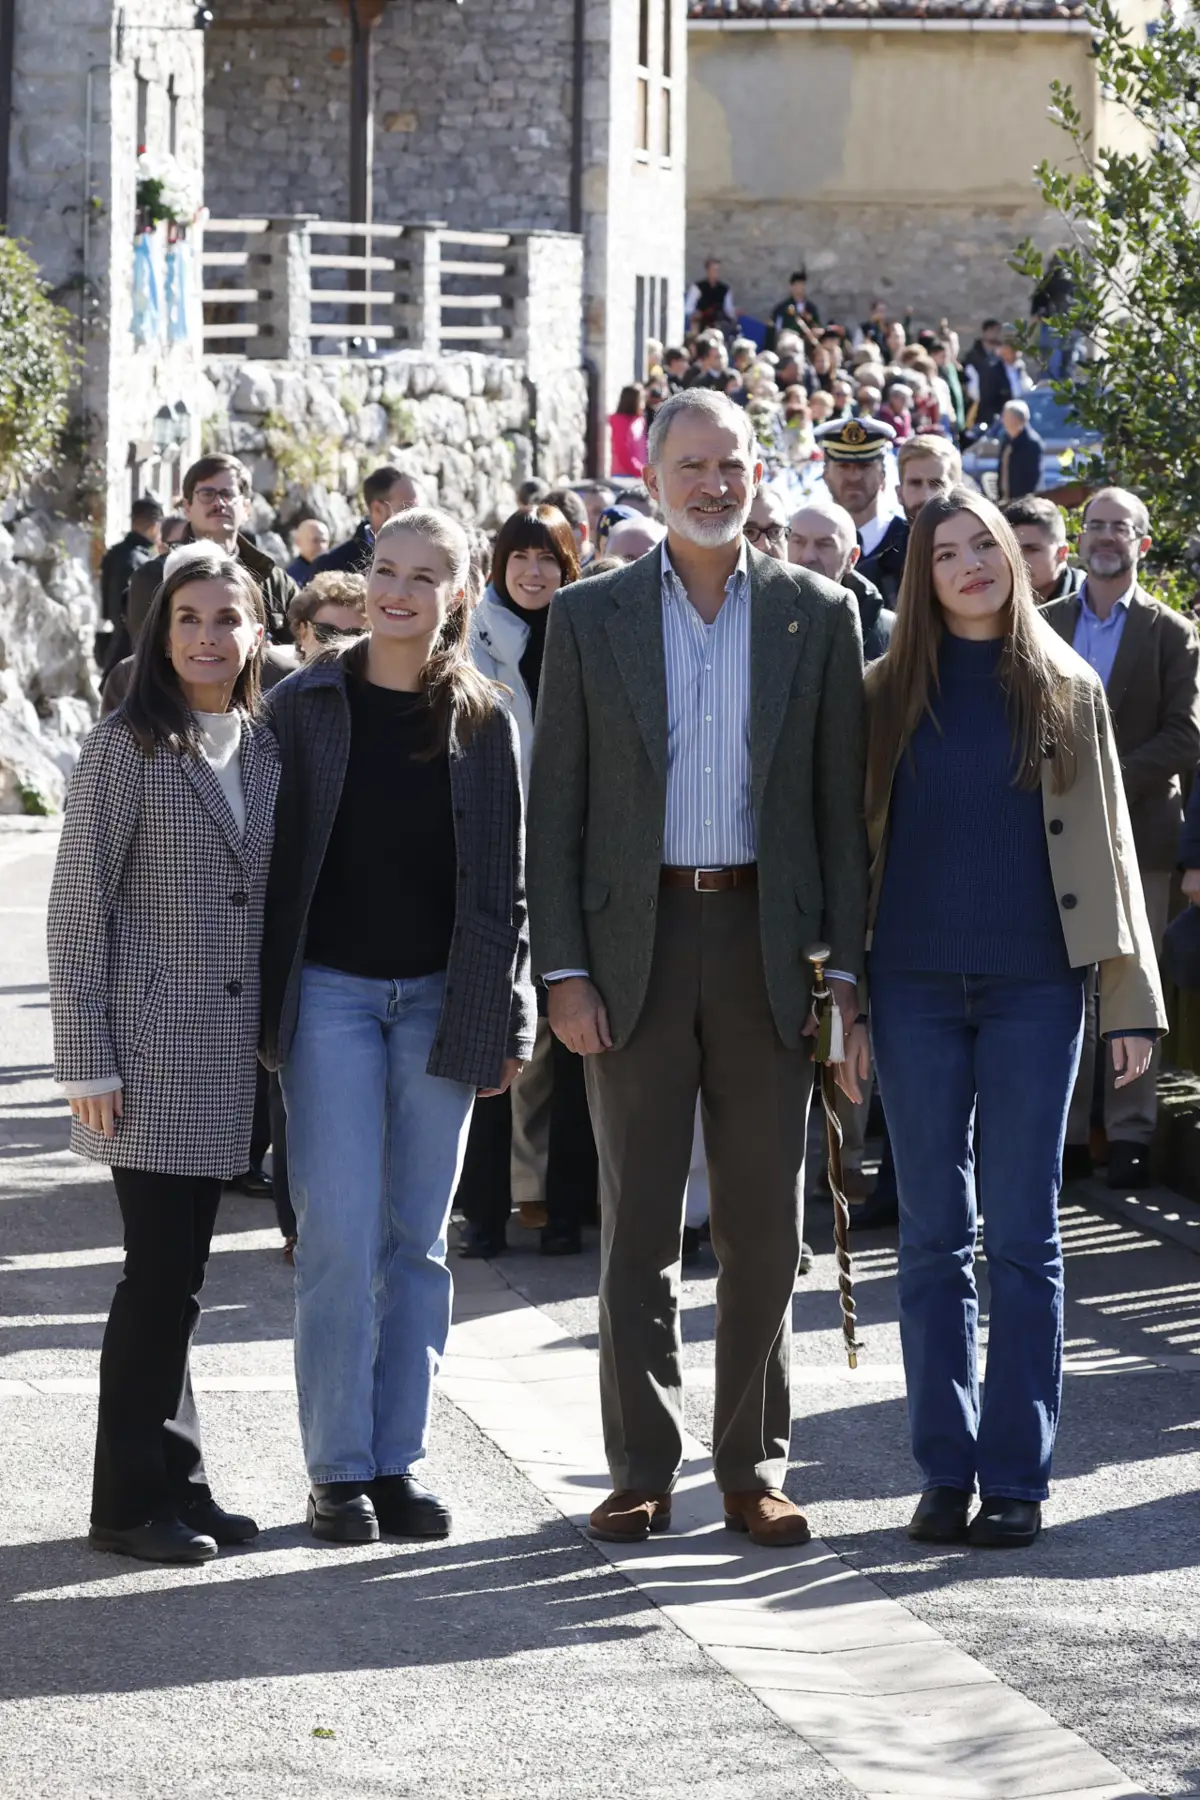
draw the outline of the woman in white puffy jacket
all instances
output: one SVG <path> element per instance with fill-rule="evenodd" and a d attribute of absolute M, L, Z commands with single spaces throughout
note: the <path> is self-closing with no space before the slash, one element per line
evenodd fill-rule
<path fill-rule="evenodd" d="M 514 1200 L 522 1223 L 540 1229 L 543 1254 L 571 1254 L 581 1250 L 580 1219 L 594 1205 L 596 1163 L 580 1060 L 555 1041 L 544 1017 L 539 1017 L 535 1054 L 508 1096 L 477 1104 L 458 1198 L 469 1223 L 462 1255 L 491 1258 L 505 1250 L 507 1221 Z M 493 553 L 491 582 L 472 619 L 472 655 L 479 670 L 504 686 L 518 731 L 523 783 L 527 786 L 543 651 L 550 605 L 558 590 L 579 578 L 577 544 L 569 522 L 555 507 L 544 505 L 514 512 L 499 532 Z"/>

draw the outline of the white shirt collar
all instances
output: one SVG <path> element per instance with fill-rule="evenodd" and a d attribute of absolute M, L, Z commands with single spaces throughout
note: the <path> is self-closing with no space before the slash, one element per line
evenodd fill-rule
<path fill-rule="evenodd" d="M 733 584 L 746 576 L 749 571 L 747 540 L 740 538 L 738 560 L 726 583 L 726 595 L 730 594 Z M 684 584 L 670 561 L 667 538 L 662 540 L 661 567 L 663 577 L 683 588 Z"/>

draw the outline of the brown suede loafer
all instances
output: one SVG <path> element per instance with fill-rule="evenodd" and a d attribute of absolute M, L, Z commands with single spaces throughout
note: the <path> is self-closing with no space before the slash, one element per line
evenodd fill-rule
<path fill-rule="evenodd" d="M 643 1541 L 651 1534 L 666 1531 L 670 1526 L 671 1499 L 669 1494 L 654 1494 L 639 1490 L 618 1490 L 609 1495 L 590 1515 L 589 1533 L 593 1538 L 608 1542 L 620 1543 Z"/>
<path fill-rule="evenodd" d="M 810 1541 L 811 1533 L 806 1519 L 797 1506 L 780 1491 L 770 1489 L 724 1494 L 725 1528 L 748 1534 L 753 1543 L 766 1547 L 792 1547 L 804 1545 Z"/>

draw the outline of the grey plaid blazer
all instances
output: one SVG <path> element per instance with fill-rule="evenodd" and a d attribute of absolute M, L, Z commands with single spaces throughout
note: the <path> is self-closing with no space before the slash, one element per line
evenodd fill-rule
<path fill-rule="evenodd" d="M 261 726 L 244 722 L 241 761 L 247 816 L 244 836 L 239 834 L 217 777 L 203 758 L 161 751 L 145 756 L 119 710 L 88 734 L 71 784 L 49 903 L 48 935 L 56 1078 L 65 1082 L 122 1082 L 124 1117 L 111 1141 L 72 1120 L 72 1149 L 93 1160 L 162 1173 L 230 1179 L 248 1166 L 259 1028 L 259 955 L 279 771 L 275 742 Z"/>
<path fill-rule="evenodd" d="M 537 1022 L 530 974 L 523 864 L 523 814 L 515 727 L 503 706 L 464 748 L 452 736 L 449 761 L 458 866 L 457 905 L 442 1012 L 427 1070 L 430 1074 L 483 1087 L 497 1084 L 505 1057 L 529 1059 Z M 265 699 L 265 713 L 278 741 L 282 765 L 273 860 L 269 882 L 262 969 L 263 1015 L 262 1061 L 274 1070 L 287 1060 L 297 1020 L 308 916 L 340 799 L 349 755 L 351 725 L 345 656 L 320 658 L 276 686 Z"/>

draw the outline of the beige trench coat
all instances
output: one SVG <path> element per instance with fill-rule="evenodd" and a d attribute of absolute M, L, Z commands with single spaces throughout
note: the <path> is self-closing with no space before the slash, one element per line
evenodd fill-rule
<path fill-rule="evenodd" d="M 1077 728 L 1077 771 L 1071 787 L 1062 794 L 1054 792 L 1052 763 L 1043 763 L 1042 796 L 1048 853 L 1068 955 L 1073 967 L 1100 966 L 1100 1032 L 1106 1034 L 1131 1030 L 1165 1030 L 1167 1023 L 1155 951 L 1149 927 L 1110 716 L 1102 683 L 1090 666 L 1045 624 L 1038 622 L 1042 643 L 1070 687 Z M 891 781 L 885 794 L 867 796 L 866 811 L 871 867 L 867 944 L 869 950 L 885 866 Z M 883 664 L 876 663 L 866 676 L 868 712 Z"/>

